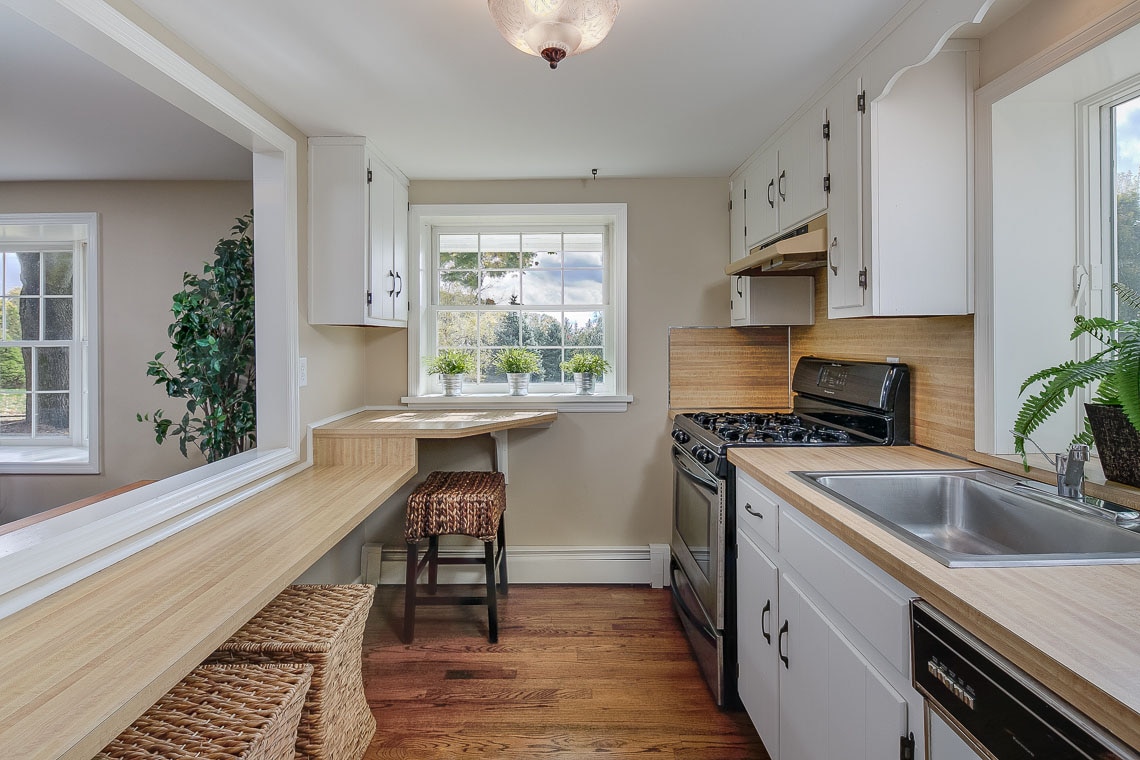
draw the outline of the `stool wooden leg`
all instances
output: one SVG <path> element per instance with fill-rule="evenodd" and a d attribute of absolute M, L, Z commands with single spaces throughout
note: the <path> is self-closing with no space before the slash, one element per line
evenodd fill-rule
<path fill-rule="evenodd" d="M 498 643 L 498 624 L 496 594 L 495 565 L 495 541 L 484 542 L 485 552 L 486 582 L 486 602 L 488 609 L 489 636 L 490 644 Z"/>
<path fill-rule="evenodd" d="M 507 562 L 506 552 L 505 529 L 505 515 L 500 518 L 498 530 L 499 558 L 498 557 L 499 573 L 499 584 L 500 593 L 505 597 L 508 593 Z"/>
<path fill-rule="evenodd" d="M 428 593 L 432 595 L 437 594 L 437 582 L 439 558 L 439 536 L 431 536 L 429 539 L 429 546 L 428 555 L 429 559 L 428 570 Z"/>
<path fill-rule="evenodd" d="M 404 627 L 404 644 L 411 644 L 414 636 L 418 559 L 418 543 L 408 542 L 407 547 Z"/>

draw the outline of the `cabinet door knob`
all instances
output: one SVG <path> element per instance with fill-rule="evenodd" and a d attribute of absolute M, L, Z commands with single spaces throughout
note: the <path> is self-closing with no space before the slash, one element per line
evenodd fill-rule
<path fill-rule="evenodd" d="M 771 610 L 771 600 L 768 599 L 762 611 L 761 620 L 761 628 L 762 634 L 768 644 L 771 645 L 771 637 L 767 622 L 770 618 Z"/>
<path fill-rule="evenodd" d="M 778 640 L 778 653 L 787 671 L 789 668 L 789 659 L 787 653 L 787 645 L 789 633 L 789 621 L 785 620 L 779 631 Z"/>
<path fill-rule="evenodd" d="M 753 509 L 751 504 L 746 502 L 745 509 L 748 513 L 761 519 L 763 519 L 764 515 L 758 512 Z"/>
<path fill-rule="evenodd" d="M 781 201 L 786 201 L 786 170 L 782 170 L 779 176 L 779 193 Z"/>
<path fill-rule="evenodd" d="M 832 254 L 838 246 L 838 238 L 834 237 L 829 246 L 828 253 L 828 260 L 829 266 L 835 276 L 838 276 L 838 267 L 834 262 Z"/>
<path fill-rule="evenodd" d="M 775 185 L 775 179 L 772 179 L 769 184 L 767 191 L 767 199 L 769 204 L 771 208 L 774 208 L 775 204 L 773 192 Z"/>
<path fill-rule="evenodd" d="M 390 279 L 391 286 L 387 292 L 388 296 L 393 296 L 395 292 L 396 286 L 395 278 L 395 274 L 393 270 L 389 270 L 387 277 Z"/>
<path fill-rule="evenodd" d="M 741 286 L 742 277 L 737 275 L 736 282 L 736 291 L 738 296 L 743 297 Z"/>
<path fill-rule="evenodd" d="M 398 281 L 398 287 L 395 293 L 395 297 L 399 297 L 401 295 L 403 287 L 402 282 L 402 276 L 399 272 L 395 272 L 395 277 Z"/>

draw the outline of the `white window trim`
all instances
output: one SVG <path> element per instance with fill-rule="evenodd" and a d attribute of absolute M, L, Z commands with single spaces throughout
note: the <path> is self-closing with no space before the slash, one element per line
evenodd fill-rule
<path fill-rule="evenodd" d="M 311 461 L 294 468 L 300 457 L 300 412 L 297 380 L 299 320 L 297 305 L 297 143 L 291 136 L 103 0 L 0 0 L 41 26 L 137 82 L 253 151 L 257 306 L 258 447 L 0 537 L 0 619 L 241 502 L 253 494 L 285 479 Z"/>
<path fill-rule="evenodd" d="M 71 369 L 71 422 L 73 433 L 70 443 L 0 443 L 0 474 L 99 474 L 101 460 L 99 366 L 99 221 L 97 213 L 33 213 L 0 215 L 0 224 L 27 225 L 52 224 L 82 224 L 87 226 L 86 248 L 77 267 L 83 287 L 76 299 L 75 318 L 79 321 L 78 356 Z"/>
<path fill-rule="evenodd" d="M 414 408 L 555 408 L 560 411 L 624 412 L 634 398 L 628 394 L 627 205 L 620 204 L 468 204 L 412 205 L 409 216 L 409 237 L 411 253 L 418 265 L 410 267 L 411 310 L 409 317 L 408 395 L 401 401 Z M 527 396 L 515 397 L 506 395 L 505 391 L 490 394 L 485 388 L 475 387 L 475 392 L 452 398 L 423 392 L 429 385 L 421 357 L 428 355 L 432 335 L 423 327 L 431 306 L 432 286 L 429 276 L 432 271 L 433 226 L 478 227 L 532 225 L 580 226 L 599 224 L 610 227 L 612 235 L 607 287 L 612 304 L 610 322 L 607 326 L 607 342 L 612 341 L 613 358 L 612 383 L 607 382 L 606 395 L 578 396 L 568 392 L 548 392 L 533 390 Z"/>

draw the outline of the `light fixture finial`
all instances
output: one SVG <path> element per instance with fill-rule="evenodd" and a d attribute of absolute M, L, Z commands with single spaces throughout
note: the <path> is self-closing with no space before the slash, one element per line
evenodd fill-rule
<path fill-rule="evenodd" d="M 619 9 L 619 0 L 488 0 L 489 11 L 504 38 L 520 51 L 543 58 L 553 70 L 565 58 L 590 50 L 602 41 L 612 28 Z"/>

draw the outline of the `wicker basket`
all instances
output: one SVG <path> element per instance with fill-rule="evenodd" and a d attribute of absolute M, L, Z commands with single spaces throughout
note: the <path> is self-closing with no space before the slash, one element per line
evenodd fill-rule
<path fill-rule="evenodd" d="M 243 760 L 290 760 L 294 755 L 299 718 L 314 669 L 306 665 L 278 666 L 202 666 L 194 670 L 96 756 L 97 760 L 144 760 L 194 758 L 239 758 Z"/>
<path fill-rule="evenodd" d="M 362 677 L 362 644 L 364 627 L 373 599 L 374 587 L 369 585 L 302 585 L 288 587 L 210 656 L 208 662 L 265 664 L 288 663 L 310 664 L 313 668 L 312 683 L 303 709 L 296 747 L 297 757 L 315 760 L 360 760 L 375 732 L 377 725 L 365 698 Z"/>

